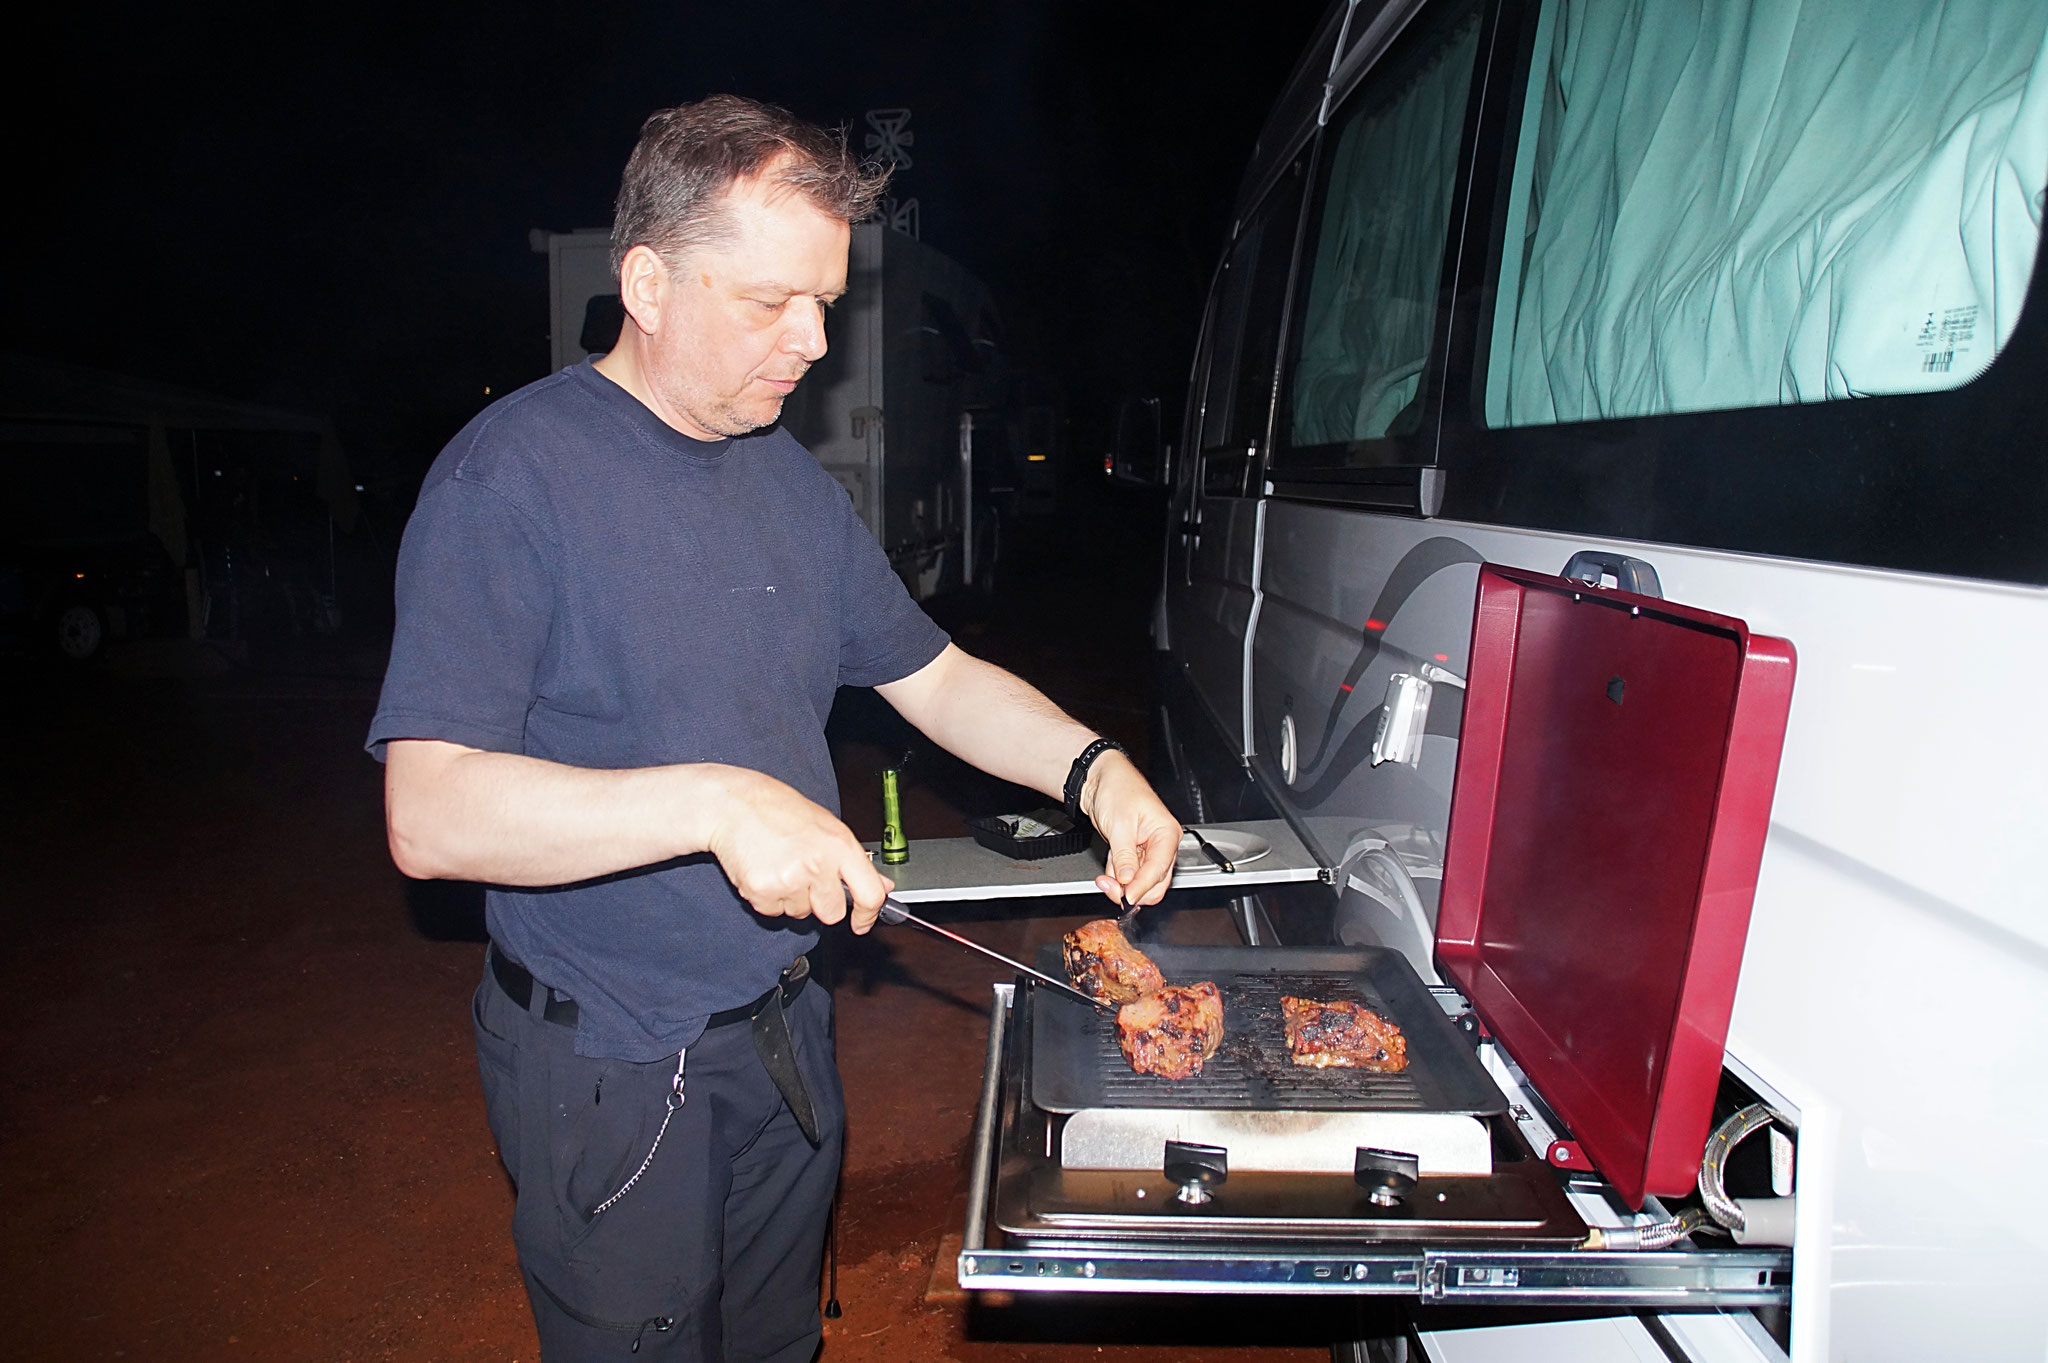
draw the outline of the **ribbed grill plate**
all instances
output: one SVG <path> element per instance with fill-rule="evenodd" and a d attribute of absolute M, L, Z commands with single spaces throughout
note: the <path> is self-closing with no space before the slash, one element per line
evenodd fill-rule
<path fill-rule="evenodd" d="M 1223 1044 L 1196 1078 L 1172 1082 L 1133 1072 L 1119 1049 L 1114 1018 L 1048 990 L 1030 990 L 1032 1101 L 1045 1112 L 1070 1112 L 1099 1107 L 1150 1108 L 1193 1107 L 1265 1111 L 1416 1111 L 1484 1115 L 1505 1110 L 1505 1099 L 1401 954 L 1376 948 L 1258 948 L 1146 946 L 1170 983 L 1216 982 L 1223 998 L 1225 1033 Z M 1408 1039 L 1409 1067 L 1398 1073 L 1294 1066 L 1286 1049 L 1280 998 L 1287 996 L 1359 1002 L 1400 1025 Z M 1042 947 L 1037 964 L 1052 973 L 1062 970 L 1058 943 Z"/>

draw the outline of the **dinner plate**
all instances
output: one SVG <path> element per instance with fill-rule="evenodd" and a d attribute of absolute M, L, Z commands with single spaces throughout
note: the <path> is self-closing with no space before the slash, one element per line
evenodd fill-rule
<path fill-rule="evenodd" d="M 1257 835 L 1230 831 L 1202 829 L 1203 837 L 1237 867 L 1267 856 L 1272 850 L 1269 840 Z M 1175 870 L 1177 875 L 1208 873 L 1220 875 L 1224 873 L 1206 855 L 1191 833 L 1184 833 L 1176 855 Z"/>

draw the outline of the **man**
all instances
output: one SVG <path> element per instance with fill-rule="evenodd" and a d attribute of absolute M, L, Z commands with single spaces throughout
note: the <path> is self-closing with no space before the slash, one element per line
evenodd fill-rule
<path fill-rule="evenodd" d="M 518 1189 L 513 1232 L 546 1358 L 809 1359 L 816 1348 L 822 1230 L 838 1168 L 843 1112 L 823 991 L 803 987 L 818 923 L 869 930 L 889 886 L 841 820 L 823 725 L 839 685 L 871 685 L 931 739 L 991 773 L 1076 802 L 1110 842 L 1104 894 L 1150 904 L 1163 895 L 1181 830 L 1130 762 L 1021 681 L 960 651 L 911 602 L 841 489 L 791 437 L 774 427 L 784 399 L 826 348 L 824 311 L 845 289 L 850 228 L 881 191 L 835 138 L 771 108 L 724 95 L 653 115 L 626 167 L 612 241 L 627 320 L 615 350 L 496 402 L 455 438 L 429 474 L 400 552 L 397 635 L 369 746 L 385 757 L 392 856 L 408 875 L 487 881 L 491 944 L 473 1012 L 490 1126 Z"/>

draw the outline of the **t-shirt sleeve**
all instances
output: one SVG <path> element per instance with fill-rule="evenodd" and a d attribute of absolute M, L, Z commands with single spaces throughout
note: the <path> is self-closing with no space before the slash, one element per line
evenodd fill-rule
<path fill-rule="evenodd" d="M 840 531 L 841 630 L 839 680 L 841 685 L 874 686 L 906 678 L 936 658 L 951 640 L 915 603 L 843 491 L 836 500 L 842 512 Z"/>
<path fill-rule="evenodd" d="M 536 695 L 536 675 L 549 641 L 556 595 L 547 542 L 536 524 L 504 496 L 484 484 L 457 476 L 435 483 L 422 496 L 404 534 L 396 572 L 396 623 L 390 660 L 366 747 L 380 761 L 391 739 L 435 739 L 489 751 L 521 752 L 527 713 Z"/>

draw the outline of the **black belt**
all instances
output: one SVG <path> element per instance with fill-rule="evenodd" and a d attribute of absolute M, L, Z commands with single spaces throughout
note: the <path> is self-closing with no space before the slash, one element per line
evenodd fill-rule
<path fill-rule="evenodd" d="M 796 1061 L 794 1045 L 783 1010 L 800 994 L 809 976 L 808 957 L 800 956 L 782 974 L 779 983 L 749 1003 L 716 1013 L 707 1018 L 707 1030 L 741 1022 L 752 1022 L 752 1040 L 765 1069 L 803 1133 L 813 1146 L 820 1145 L 821 1131 L 816 1112 Z M 530 1012 L 536 987 L 547 989 L 541 1015 L 546 1022 L 574 1027 L 581 1013 L 575 1001 L 539 984 L 527 969 L 506 957 L 492 942 L 487 952 L 494 977 L 511 1001 Z"/>
<path fill-rule="evenodd" d="M 491 970 L 501 989 L 520 1008 L 530 1010 L 534 989 L 543 988 L 548 994 L 541 1013 L 545 1022 L 574 1027 L 581 1013 L 574 1000 L 538 983 L 527 969 L 509 958 L 492 942 L 488 950 Z M 779 992 L 785 1007 L 799 995 L 808 981 L 808 958 L 801 956 L 784 971 L 778 983 L 750 1002 L 715 1013 L 706 1022 L 707 1029 L 753 1020 Z"/>

